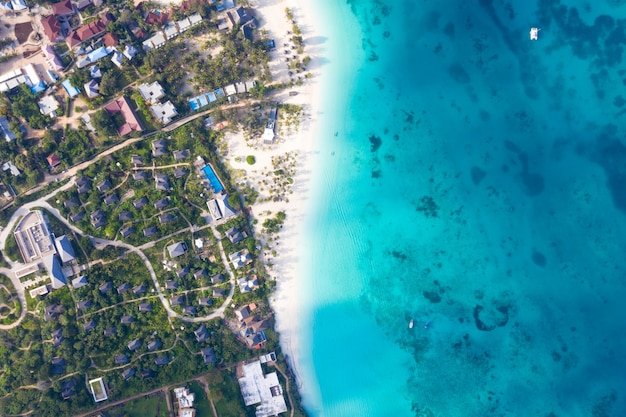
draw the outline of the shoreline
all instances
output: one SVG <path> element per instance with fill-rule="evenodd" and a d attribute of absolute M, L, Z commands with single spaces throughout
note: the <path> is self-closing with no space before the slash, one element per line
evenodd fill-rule
<path fill-rule="evenodd" d="M 268 190 L 264 186 L 265 173 L 273 172 L 272 157 L 284 156 L 296 165 L 288 201 L 258 201 L 251 206 L 251 218 L 258 221 L 254 226 L 255 234 L 264 245 L 264 260 L 269 276 L 275 279 L 276 287 L 269 298 L 270 305 L 275 314 L 275 330 L 279 335 L 281 348 L 294 375 L 297 388 L 301 397 L 307 397 L 309 405 L 319 404 L 316 381 L 312 375 L 304 375 L 301 349 L 309 344 L 302 338 L 302 324 L 311 323 L 305 315 L 304 304 L 309 302 L 300 296 L 303 290 L 302 273 L 303 269 L 301 248 L 306 245 L 306 238 L 303 232 L 313 206 L 312 197 L 313 174 L 319 173 L 320 142 L 316 138 L 317 125 L 321 108 L 321 88 L 326 80 L 322 67 L 324 58 L 323 47 L 314 40 L 319 38 L 319 20 L 310 5 L 303 5 L 293 0 L 280 0 L 269 4 L 259 1 L 251 2 L 251 6 L 257 11 L 261 30 L 267 30 L 269 37 L 275 40 L 277 46 L 270 65 L 275 82 L 289 81 L 289 76 L 281 55 L 283 43 L 287 42 L 291 25 L 286 19 L 285 8 L 290 8 L 304 40 L 304 56 L 311 56 L 311 61 L 306 72 L 311 72 L 311 78 L 304 80 L 302 85 L 274 94 L 273 99 L 283 104 L 302 105 L 303 112 L 298 128 L 287 132 L 282 128 L 276 143 L 266 146 L 259 138 L 246 141 L 242 132 L 226 133 L 225 142 L 228 146 L 228 156 L 224 159 L 233 170 L 245 172 L 246 183 L 255 187 L 259 193 L 259 200 L 269 198 Z M 268 241 L 262 230 L 262 224 L 265 219 L 272 217 L 279 211 L 284 211 L 286 215 L 285 223 L 274 240 Z M 253 155 L 257 161 L 250 166 L 246 161 L 247 155 Z M 298 95 L 290 96 L 288 91 L 297 91 Z M 271 255 L 276 250 L 276 256 Z"/>

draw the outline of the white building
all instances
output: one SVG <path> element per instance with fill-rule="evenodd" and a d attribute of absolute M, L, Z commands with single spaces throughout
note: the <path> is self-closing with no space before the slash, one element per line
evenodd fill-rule
<path fill-rule="evenodd" d="M 159 31 L 152 37 L 143 42 L 143 44 L 144 50 L 148 51 L 153 49 L 157 49 L 161 47 L 165 44 L 166 40 L 166 38 L 163 32 Z"/>
<path fill-rule="evenodd" d="M 145 83 L 138 86 L 138 90 L 142 97 L 148 102 L 152 104 L 157 104 L 161 98 L 165 97 L 165 92 L 161 85 L 156 81 L 150 84 Z"/>
<path fill-rule="evenodd" d="M 59 105 L 57 101 L 53 95 L 49 95 L 41 98 L 38 102 L 39 107 L 42 114 L 47 115 L 51 117 L 56 117 L 57 115 L 56 111 L 59 109 Z"/>
<path fill-rule="evenodd" d="M 276 372 L 270 373 L 264 376 L 260 361 L 257 360 L 251 363 L 242 365 L 242 369 L 243 377 L 238 380 L 244 401 L 246 406 L 257 404 L 256 413 L 256 417 L 264 417 L 277 416 L 281 413 L 287 412 L 287 408 L 283 394 L 283 390 L 278 380 Z"/>
<path fill-rule="evenodd" d="M 155 104 L 150 107 L 153 114 L 163 125 L 169 124 L 172 120 L 178 113 L 171 101 L 167 101 L 166 103 L 159 103 Z"/>

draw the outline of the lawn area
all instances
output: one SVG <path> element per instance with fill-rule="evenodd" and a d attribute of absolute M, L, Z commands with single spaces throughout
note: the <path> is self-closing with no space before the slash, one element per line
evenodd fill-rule
<path fill-rule="evenodd" d="M 218 372 L 208 375 L 206 379 L 209 385 L 210 395 L 216 408 L 217 414 L 221 417 L 230 417 L 255 416 L 255 411 L 254 407 L 245 408 L 238 383 L 233 372 L 226 370 L 227 371 Z"/>
<path fill-rule="evenodd" d="M 195 399 L 194 403 L 194 407 L 196 410 L 196 417 L 214 417 L 203 385 L 196 381 L 193 381 L 186 384 L 190 391 L 194 393 Z"/>
<path fill-rule="evenodd" d="M 168 417 L 168 412 L 166 400 L 162 393 L 158 393 L 150 396 L 128 402 L 122 406 L 107 410 L 107 415 L 114 417 Z"/>

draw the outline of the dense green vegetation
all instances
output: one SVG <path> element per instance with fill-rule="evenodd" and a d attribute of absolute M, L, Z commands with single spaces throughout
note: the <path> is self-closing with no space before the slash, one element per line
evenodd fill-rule
<path fill-rule="evenodd" d="M 8 96 L 11 101 L 11 107 L 14 115 L 21 118 L 25 119 L 30 127 L 34 129 L 43 129 L 51 124 L 51 118 L 41 113 L 35 96 L 27 85 L 22 84 Z"/>

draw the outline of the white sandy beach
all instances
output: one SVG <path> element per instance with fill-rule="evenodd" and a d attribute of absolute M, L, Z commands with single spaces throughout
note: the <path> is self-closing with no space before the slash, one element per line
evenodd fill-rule
<path fill-rule="evenodd" d="M 318 388 L 311 386 L 303 387 L 303 379 L 298 372 L 300 365 L 299 351 L 301 340 L 302 325 L 310 321 L 302 315 L 305 301 L 301 285 L 301 252 L 306 249 L 306 240 L 302 230 L 313 206 L 311 200 L 311 184 L 315 169 L 319 143 L 315 136 L 315 122 L 320 110 L 320 86 L 321 78 L 320 67 L 322 47 L 316 40 L 314 11 L 311 6 L 293 0 L 250 1 L 250 6 L 256 11 L 260 30 L 266 30 L 269 37 L 275 40 L 277 48 L 272 53 L 271 68 L 275 82 L 289 82 L 289 76 L 284 57 L 283 44 L 289 43 L 291 27 L 285 16 L 285 8 L 290 8 L 304 38 L 306 55 L 312 58 L 307 70 L 313 76 L 300 85 L 282 92 L 273 98 L 280 102 L 301 105 L 304 111 L 299 127 L 290 131 L 279 122 L 276 143 L 266 146 L 260 138 L 246 141 L 242 133 L 227 133 L 228 152 L 227 161 L 234 170 L 245 170 L 245 176 L 236 181 L 241 182 L 243 178 L 259 192 L 259 198 L 252 208 L 252 217 L 258 220 L 255 232 L 267 247 L 265 254 L 266 263 L 270 264 L 269 274 L 277 280 L 277 288 L 270 301 L 276 314 L 276 330 L 280 333 L 282 349 L 289 358 L 298 379 L 298 385 L 312 395 Z M 263 175 L 276 169 L 272 167 L 272 158 L 288 155 L 295 163 L 296 175 L 287 201 L 271 201 L 268 186 L 262 183 L 272 177 Z M 262 231 L 262 222 L 269 217 L 274 217 L 279 210 L 286 212 L 286 222 L 277 240 L 268 242 Z M 257 159 L 254 165 L 246 164 L 246 155 L 252 155 Z M 288 91 L 297 91 L 297 96 L 290 96 Z"/>

